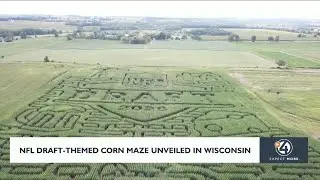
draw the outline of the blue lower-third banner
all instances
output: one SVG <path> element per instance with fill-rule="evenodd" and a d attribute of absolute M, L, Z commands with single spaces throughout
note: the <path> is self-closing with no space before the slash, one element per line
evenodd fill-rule
<path fill-rule="evenodd" d="M 308 163 L 308 138 L 294 137 L 269 138 L 265 137 L 10 137 L 10 163 Z"/>

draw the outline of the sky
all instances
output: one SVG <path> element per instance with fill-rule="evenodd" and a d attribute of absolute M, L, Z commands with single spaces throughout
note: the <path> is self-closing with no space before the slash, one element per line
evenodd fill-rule
<path fill-rule="evenodd" d="M 208 18 L 234 17 L 239 18 L 288 18 L 311 19 L 320 19 L 320 14 L 319 9 L 320 5 L 320 1 L 2 1 L 0 14 L 37 14 L 60 15 L 72 15 L 95 16 L 148 16 L 157 17 Z"/>

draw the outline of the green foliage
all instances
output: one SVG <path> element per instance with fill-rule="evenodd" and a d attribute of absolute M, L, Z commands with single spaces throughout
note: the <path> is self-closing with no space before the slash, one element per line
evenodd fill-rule
<path fill-rule="evenodd" d="M 46 57 L 45 55 L 44 62 L 50 62 L 50 61 L 47 55 Z"/>
<path fill-rule="evenodd" d="M 20 35 L 21 40 L 22 39 L 26 39 L 27 37 L 27 33 L 25 32 L 21 32 Z"/>
<path fill-rule="evenodd" d="M 199 41 L 203 39 L 198 35 L 195 35 L 191 36 L 193 40 L 196 40 Z"/>
<path fill-rule="evenodd" d="M 256 36 L 254 34 L 251 38 L 251 41 L 254 42 L 256 41 Z"/>
<path fill-rule="evenodd" d="M 276 63 L 278 66 L 285 66 L 287 64 L 286 61 L 282 60 L 277 60 Z"/>
<path fill-rule="evenodd" d="M 232 34 L 228 36 L 228 41 L 231 42 L 236 41 L 236 42 L 240 41 L 240 36 L 237 34 Z"/>
<path fill-rule="evenodd" d="M 125 44 L 147 44 L 151 42 L 151 37 L 147 35 L 148 36 L 141 37 L 137 36 L 131 37 L 123 37 L 121 38 L 121 42 Z"/>
<path fill-rule="evenodd" d="M 55 37 L 59 37 L 59 33 L 57 32 L 55 32 L 54 35 Z"/>
<path fill-rule="evenodd" d="M 5 42 L 12 42 L 14 39 L 14 34 L 12 32 L 6 31 L 4 32 L 0 32 L 0 37 L 2 37 Z"/>
<path fill-rule="evenodd" d="M 128 37 L 121 37 L 121 42 L 125 44 L 127 44 L 131 43 L 131 39 Z"/>
<path fill-rule="evenodd" d="M 268 41 L 274 41 L 274 37 L 273 36 L 269 36 L 268 39 Z"/>
<path fill-rule="evenodd" d="M 26 33 L 26 35 L 40 35 L 53 34 L 57 31 L 54 29 L 44 29 L 28 28 L 21 28 L 23 29 L 13 30 L 1 30 L 0 28 L 0 36 L 1 38 L 2 34 L 7 33 L 12 33 L 13 36 L 20 36 L 21 33 Z"/>
<path fill-rule="evenodd" d="M 157 35 L 153 36 L 153 38 L 155 38 L 157 40 L 166 40 L 170 38 L 171 36 L 169 33 L 161 32 Z"/>
<path fill-rule="evenodd" d="M 227 31 L 226 31 L 222 29 L 216 28 L 208 28 L 204 29 L 195 29 L 187 32 L 188 34 L 197 35 L 203 35 L 218 36 L 222 36 L 229 35 L 232 33 Z"/>
<path fill-rule="evenodd" d="M 72 40 L 72 35 L 70 34 L 67 35 L 67 39 L 68 41 Z"/>

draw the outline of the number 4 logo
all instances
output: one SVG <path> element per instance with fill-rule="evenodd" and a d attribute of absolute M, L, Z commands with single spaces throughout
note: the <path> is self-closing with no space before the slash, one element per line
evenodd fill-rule
<path fill-rule="evenodd" d="M 290 155 L 293 149 L 293 146 L 291 142 L 287 139 L 280 139 L 280 140 L 275 142 L 274 144 L 276 152 L 281 156 L 286 156 Z"/>

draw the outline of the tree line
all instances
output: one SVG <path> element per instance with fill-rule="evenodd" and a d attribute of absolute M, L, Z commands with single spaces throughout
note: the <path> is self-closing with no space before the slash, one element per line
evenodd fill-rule
<path fill-rule="evenodd" d="M 60 36 L 58 35 L 63 33 L 62 32 L 61 30 L 59 31 L 55 29 L 45 29 L 27 28 L 23 28 L 25 29 L 15 30 L 0 30 L 0 37 L 4 39 L 4 41 L 9 42 L 13 41 L 15 36 L 20 36 L 21 39 L 26 39 L 27 37 L 33 35 L 31 36 L 43 35 L 52 34 L 56 36 L 56 37 Z"/>
<path fill-rule="evenodd" d="M 222 30 L 224 29 L 214 28 L 207 28 L 203 29 L 197 29 L 186 32 L 189 34 L 196 35 L 205 35 L 216 36 L 220 36 L 231 35 L 232 33 L 228 31 Z"/>
<path fill-rule="evenodd" d="M 239 35 L 237 34 L 232 33 L 232 35 L 231 33 L 228 37 L 228 41 L 231 42 L 237 42 L 241 40 Z M 270 41 L 276 41 L 276 42 L 280 41 L 280 36 L 274 36 L 276 37 L 271 36 L 267 36 L 269 37 L 265 40 Z M 254 35 L 252 36 L 251 37 L 251 42 L 255 42 L 257 39 L 258 38 Z"/>

